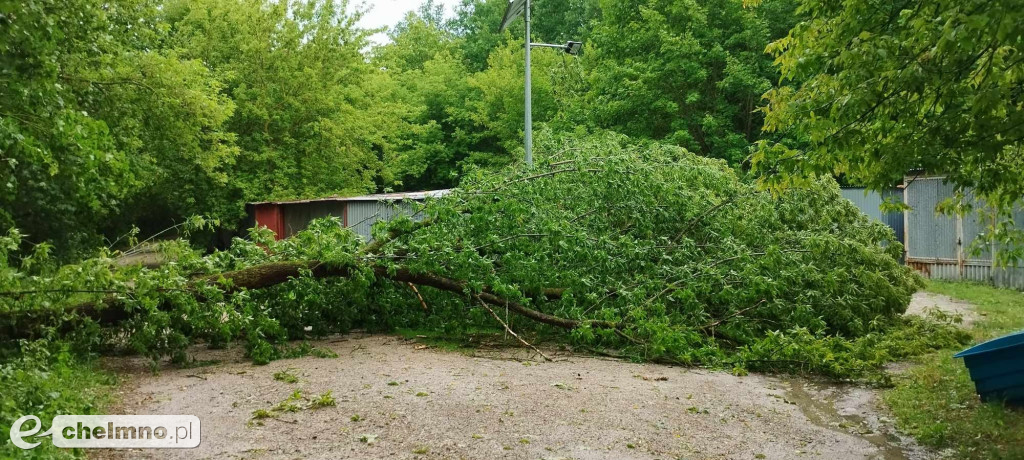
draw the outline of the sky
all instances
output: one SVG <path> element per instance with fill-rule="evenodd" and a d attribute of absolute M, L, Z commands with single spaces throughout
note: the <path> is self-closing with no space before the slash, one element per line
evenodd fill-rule
<path fill-rule="evenodd" d="M 407 12 L 418 9 L 424 0 L 365 0 L 364 5 L 370 9 L 358 23 L 364 28 L 389 27 L 393 26 L 402 20 Z M 446 17 L 453 17 L 455 7 L 461 0 L 435 0 L 436 3 L 444 5 Z M 371 39 L 378 43 L 383 43 L 388 40 L 385 34 L 376 34 Z M 351 3 L 358 6 L 361 2 L 356 0 Z"/>

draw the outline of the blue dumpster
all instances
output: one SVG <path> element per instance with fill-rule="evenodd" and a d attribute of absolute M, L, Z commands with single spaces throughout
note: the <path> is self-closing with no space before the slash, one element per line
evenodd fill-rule
<path fill-rule="evenodd" d="M 974 382 L 978 393 L 983 401 L 1002 401 L 1014 405 L 1024 405 L 1024 330 L 985 342 L 957 353 L 954 357 L 963 358 L 971 378 Z"/>

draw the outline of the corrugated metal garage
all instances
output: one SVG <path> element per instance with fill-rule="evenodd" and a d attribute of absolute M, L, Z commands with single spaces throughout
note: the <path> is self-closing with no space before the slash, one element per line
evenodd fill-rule
<path fill-rule="evenodd" d="M 306 228 L 311 221 L 318 218 L 333 216 L 342 220 L 344 226 L 350 228 L 367 240 L 371 240 L 371 228 L 374 223 L 381 220 L 389 220 L 399 215 L 407 215 L 416 220 L 422 218 L 419 213 L 421 202 L 446 195 L 450 190 L 441 190 L 379 194 L 348 197 L 333 197 L 307 200 L 273 201 L 250 203 L 248 207 L 257 227 L 266 227 L 275 232 L 278 239 L 289 237 Z"/>

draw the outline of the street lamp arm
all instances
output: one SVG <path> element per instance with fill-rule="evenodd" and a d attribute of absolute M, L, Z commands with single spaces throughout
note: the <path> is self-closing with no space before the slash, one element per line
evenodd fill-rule
<path fill-rule="evenodd" d="M 530 43 L 530 47 L 543 47 L 560 49 L 565 52 L 572 55 L 578 55 L 580 51 L 582 44 L 581 42 L 574 41 L 570 41 L 563 45 L 552 44 L 542 43 Z"/>

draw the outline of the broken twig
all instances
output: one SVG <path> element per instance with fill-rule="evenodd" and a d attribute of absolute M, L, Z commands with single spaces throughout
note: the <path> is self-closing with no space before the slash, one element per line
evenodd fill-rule
<path fill-rule="evenodd" d="M 422 306 L 425 311 L 429 311 L 428 307 L 423 298 L 418 290 L 418 288 L 411 282 L 407 282 L 408 285 L 413 291 L 419 300 Z"/>
<path fill-rule="evenodd" d="M 523 344 L 532 349 L 548 361 L 555 361 L 536 347 L 521 337 L 510 328 L 507 323 L 500 318 L 479 296 L 475 296 L 482 306 L 504 327 L 506 331 L 517 339 Z"/>

